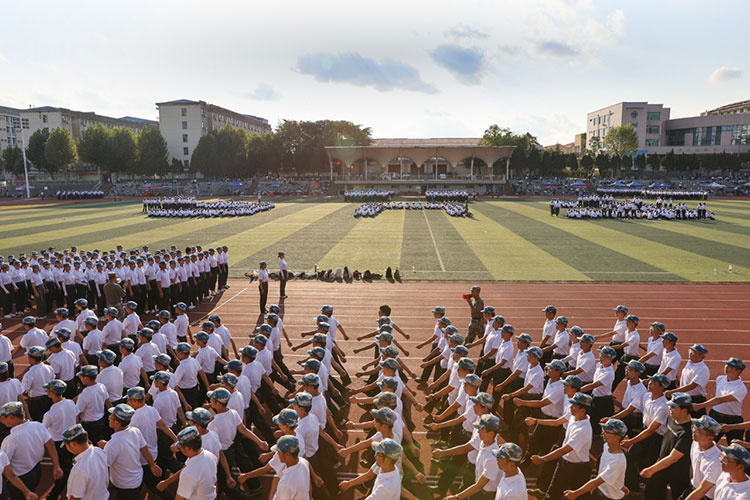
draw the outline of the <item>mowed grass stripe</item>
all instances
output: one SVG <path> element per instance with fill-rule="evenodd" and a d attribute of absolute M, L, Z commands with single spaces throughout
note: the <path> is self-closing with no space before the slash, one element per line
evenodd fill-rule
<path fill-rule="evenodd" d="M 529 280 L 552 281 L 564 280 L 573 281 L 587 281 L 591 279 L 576 269 L 492 220 L 480 212 L 474 211 L 474 218 L 470 219 L 451 217 L 444 213 L 444 217 L 448 219 L 455 229 L 474 251 L 491 274 L 493 279 L 502 280 Z"/>
<path fill-rule="evenodd" d="M 706 257 L 684 249 L 664 244 L 657 241 L 630 234 L 631 226 L 637 225 L 626 220 L 609 220 L 596 222 L 569 220 L 565 217 L 559 217 L 548 223 L 571 233 L 628 255 L 634 256 L 654 266 L 691 281 L 746 281 L 750 274 L 746 268 L 735 267 L 736 273 L 731 275 L 713 274 L 713 269 L 725 269 L 728 263 L 715 258 Z M 549 217 L 546 202 L 533 202 L 513 205 L 514 211 L 533 217 Z"/>
<path fill-rule="evenodd" d="M 507 202 L 501 204 L 483 203 L 477 209 L 509 230 L 556 257 L 593 279 L 619 281 L 642 280 L 655 273 L 664 271 L 642 261 L 563 230 L 535 217 L 531 217 L 512 211 L 519 203 Z M 682 278 L 665 272 L 660 278 L 668 281 L 682 280 Z M 513 213 L 507 217 L 508 210 Z M 472 206 L 477 211 L 476 204 Z"/>
<path fill-rule="evenodd" d="M 368 269 L 374 272 L 383 273 L 386 267 L 394 268 L 400 265 L 405 214 L 405 210 L 388 210 L 373 218 L 360 218 L 350 231 L 334 245 L 326 255 L 321 259 L 320 266 L 327 269 L 333 269 L 346 266 L 363 271 Z"/>
<path fill-rule="evenodd" d="M 413 210 L 406 210 L 404 215 L 403 234 L 403 239 L 400 260 L 400 268 L 411 271 L 412 269 L 422 271 L 442 272 L 435 247 L 432 241 L 425 217 L 431 211 Z M 431 227 L 435 225 L 435 221 L 428 219 Z"/>
<path fill-rule="evenodd" d="M 48 205 L 37 205 L 27 209 L 17 209 L 17 206 L 8 206 L 4 207 L 8 212 L 0 212 L 0 221 L 15 217 L 26 216 L 47 215 L 70 211 L 74 211 L 78 213 L 94 212 L 99 210 L 119 207 L 132 206 L 134 210 L 140 212 L 142 205 L 140 202 L 94 202 L 76 205 L 70 204 Z"/>
<path fill-rule="evenodd" d="M 739 218 L 731 217 L 724 215 L 717 215 L 717 219 L 713 223 L 720 225 L 724 224 L 731 228 L 728 230 L 733 230 L 738 229 L 741 233 L 743 229 L 750 228 L 750 220 L 747 220 Z"/>
<path fill-rule="evenodd" d="M 446 270 L 455 277 L 455 271 L 466 272 L 465 279 L 492 279 L 490 273 L 474 250 L 458 232 L 443 210 L 426 212 L 428 219 Z M 441 279 L 445 279 L 444 273 Z"/>
<path fill-rule="evenodd" d="M 736 230 L 717 225 L 711 221 L 635 221 L 636 225 L 641 226 L 645 228 L 674 233 L 691 237 L 692 241 L 696 239 L 703 241 L 715 242 L 717 244 L 733 246 L 736 249 L 750 249 L 750 238 L 743 234 L 739 234 Z"/>
<path fill-rule="evenodd" d="M 261 260 L 267 260 L 271 270 L 277 270 L 276 258 L 278 251 L 284 251 L 289 268 L 292 272 L 311 271 L 323 258 L 330 250 L 333 243 L 340 240 L 355 225 L 357 220 L 352 216 L 352 209 L 350 205 L 345 205 L 333 212 L 305 226 L 261 249 L 240 261 L 236 265 L 239 271 L 246 272 L 242 269 L 256 269 Z"/>
<path fill-rule="evenodd" d="M 31 232 L 43 232 L 56 229 L 62 225 L 66 226 L 78 223 L 82 223 L 87 225 L 115 220 L 121 216 L 134 214 L 132 208 L 117 210 L 106 210 L 88 214 L 69 217 L 65 215 L 43 217 L 33 221 L 26 221 L 10 224 L 4 224 L 0 223 L 0 238 L 4 239 L 28 234 Z"/>
<path fill-rule="evenodd" d="M 211 219 L 208 228 L 201 225 L 190 232 L 167 237 L 151 243 L 153 249 L 165 248 L 173 244 L 180 248 L 200 244 L 205 249 L 212 248 L 204 243 L 211 241 L 219 241 L 223 238 L 227 238 L 249 229 L 269 222 L 293 213 L 304 208 L 293 204 L 277 205 L 275 209 L 246 217 L 240 217 Z M 230 250 L 230 255 L 232 250 L 241 250 L 237 248 Z M 197 221 L 205 219 L 194 219 Z"/>
<path fill-rule="evenodd" d="M 128 226 L 140 225 L 147 222 L 156 222 L 150 221 L 142 214 L 139 214 L 131 216 L 118 218 L 107 223 L 98 222 L 80 225 L 74 224 L 67 224 L 63 225 L 58 229 L 38 232 L 2 239 L 0 252 L 15 248 L 28 248 L 32 246 L 42 244 L 46 247 L 48 241 L 53 240 L 67 239 L 73 237 L 86 237 L 92 235 L 99 235 L 103 232 L 121 232 L 126 234 L 131 230 Z"/>
<path fill-rule="evenodd" d="M 341 208 L 342 203 L 325 203 L 312 205 L 304 204 L 293 204 L 297 210 L 287 215 L 280 217 L 276 217 L 265 223 L 219 240 L 215 240 L 207 245 L 214 246 L 220 244 L 227 245 L 229 249 L 230 268 L 235 265 L 235 271 L 240 271 L 239 276 L 246 271 L 237 268 L 237 264 L 257 252 L 270 246 L 302 228 L 314 223 Z M 277 254 L 273 253 L 265 257 L 270 263 Z M 257 262 L 250 268 L 257 269 Z M 268 267 L 273 269 L 273 265 Z"/>

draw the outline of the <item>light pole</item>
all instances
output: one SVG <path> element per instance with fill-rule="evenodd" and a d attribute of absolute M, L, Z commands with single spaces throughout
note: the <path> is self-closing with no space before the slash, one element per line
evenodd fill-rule
<path fill-rule="evenodd" d="M 25 147 L 25 137 L 24 130 L 29 128 L 27 120 L 24 124 L 23 119 L 19 118 L 13 118 L 13 124 L 14 128 L 19 129 L 21 133 L 22 152 L 23 158 L 25 179 L 25 183 L 27 199 L 31 198 L 30 197 L 30 190 L 28 174 L 27 161 Z"/>

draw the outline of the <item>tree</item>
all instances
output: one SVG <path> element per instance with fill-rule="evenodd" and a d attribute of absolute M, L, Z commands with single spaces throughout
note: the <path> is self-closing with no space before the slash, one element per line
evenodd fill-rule
<path fill-rule="evenodd" d="M 2 153 L 1 157 L 4 170 L 17 176 L 22 175 L 24 171 L 23 158 L 23 154 L 20 148 L 8 146 Z"/>
<path fill-rule="evenodd" d="M 88 128 L 84 133 L 78 143 L 78 152 L 80 160 L 105 170 L 116 171 L 111 164 L 113 157 L 111 138 L 112 132 L 101 124 L 97 124 L 96 126 Z"/>
<path fill-rule="evenodd" d="M 653 171 L 655 171 L 659 170 L 660 166 L 660 156 L 656 153 L 652 154 L 649 154 L 647 158 L 647 164 L 651 167 Z"/>
<path fill-rule="evenodd" d="M 565 162 L 565 166 L 571 170 L 571 172 L 575 171 L 578 167 L 579 166 L 577 158 L 576 158 L 575 154 L 567 154 L 566 157 Z"/>
<path fill-rule="evenodd" d="M 644 154 L 640 154 L 636 156 L 634 162 L 635 166 L 638 170 L 642 171 L 645 169 L 646 163 L 646 155 Z"/>
<path fill-rule="evenodd" d="M 200 139 L 192 154 L 189 167 L 189 171 L 195 173 L 200 173 L 206 176 L 211 177 L 218 164 L 218 158 L 216 148 L 216 131 L 213 130 Z"/>
<path fill-rule="evenodd" d="M 501 127 L 497 124 L 493 124 L 485 130 L 484 134 L 480 142 L 481 146 L 515 146 L 527 155 L 531 147 L 528 133 L 519 135 L 514 133 L 507 127 Z"/>
<path fill-rule="evenodd" d="M 671 150 L 663 156 L 660 161 L 661 166 L 668 172 L 672 172 L 677 170 L 677 161 L 673 150 Z"/>
<path fill-rule="evenodd" d="M 138 163 L 138 153 L 135 136 L 131 129 L 122 127 L 117 127 L 112 130 L 110 138 L 110 157 L 109 164 L 112 171 L 117 172 L 122 172 L 130 174 L 150 174 L 151 172 L 140 169 L 142 165 Z"/>
<path fill-rule="evenodd" d="M 45 145 L 45 157 L 48 164 L 48 172 L 52 174 L 61 170 L 66 169 L 77 160 L 77 150 L 71 134 L 69 130 L 58 127 L 51 131 Z"/>
<path fill-rule="evenodd" d="M 605 149 L 611 153 L 621 156 L 625 154 L 632 155 L 638 148 L 638 137 L 634 127 L 630 124 L 620 126 L 611 128 L 604 139 L 603 145 Z"/>
<path fill-rule="evenodd" d="M 621 169 L 623 169 L 628 172 L 632 171 L 633 161 L 632 156 L 628 155 L 623 155 L 621 159 L 621 164 L 620 162 Z"/>
<path fill-rule="evenodd" d="M 591 151 L 594 155 L 598 154 L 598 153 L 601 148 L 601 142 L 599 137 L 597 136 L 592 136 L 588 141 L 588 146 L 590 147 L 589 151 Z"/>
<path fill-rule="evenodd" d="M 695 154 L 688 154 L 685 159 L 686 167 L 686 171 L 695 171 L 700 169 L 700 162 Z"/>
<path fill-rule="evenodd" d="M 534 147 L 530 148 L 526 159 L 527 167 L 530 171 L 539 174 L 541 173 L 542 165 L 541 157 L 538 149 Z"/>
<path fill-rule="evenodd" d="M 49 165 L 45 156 L 46 143 L 50 134 L 49 128 L 44 128 L 36 131 L 32 134 L 28 141 L 28 146 L 26 152 L 27 156 L 27 160 L 31 162 L 37 169 L 44 171 L 49 172 Z"/>
<path fill-rule="evenodd" d="M 157 175 L 165 173 L 169 170 L 168 151 L 166 141 L 156 127 L 144 127 L 137 139 L 137 170 L 146 175 Z"/>
<path fill-rule="evenodd" d="M 590 154 L 586 154 L 581 158 L 580 163 L 580 167 L 590 173 L 593 169 L 594 163 L 594 161 Z"/>
<path fill-rule="evenodd" d="M 605 175 L 606 169 L 610 168 L 609 167 L 609 160 L 607 155 L 601 153 L 596 156 L 595 161 L 595 165 L 599 170 L 600 175 Z"/>

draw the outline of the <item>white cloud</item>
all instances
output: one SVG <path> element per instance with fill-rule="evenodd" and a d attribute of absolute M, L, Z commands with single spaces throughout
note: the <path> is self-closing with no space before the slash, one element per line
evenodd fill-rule
<path fill-rule="evenodd" d="M 723 82 L 734 79 L 739 79 L 742 75 L 742 69 L 735 67 L 720 67 L 713 71 L 709 78 L 709 83 L 715 84 Z"/>
<path fill-rule="evenodd" d="M 281 96 L 270 84 L 263 82 L 258 85 L 252 92 L 245 94 L 245 98 L 246 97 L 252 100 L 267 101 L 271 101 L 276 100 Z"/>
<path fill-rule="evenodd" d="M 610 29 L 616 36 L 620 37 L 624 36 L 625 32 L 625 27 L 626 21 L 624 11 L 617 9 L 607 17 L 607 24 Z"/>

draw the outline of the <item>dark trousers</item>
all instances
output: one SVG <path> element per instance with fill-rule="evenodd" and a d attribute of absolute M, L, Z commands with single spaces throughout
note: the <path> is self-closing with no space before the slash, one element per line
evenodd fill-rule
<path fill-rule="evenodd" d="M 199 407 L 202 403 L 200 394 L 200 390 L 198 385 L 194 386 L 195 387 L 185 389 L 183 388 L 180 389 L 188 405 L 190 405 L 192 409 Z"/>
<path fill-rule="evenodd" d="M 601 429 L 600 418 L 609 417 L 614 414 L 614 400 L 612 396 L 603 396 L 601 397 L 594 397 L 592 403 L 592 408 L 590 412 L 590 419 L 592 427 L 593 436 L 599 436 Z"/>
<path fill-rule="evenodd" d="M 19 477 L 19 478 L 30 491 L 34 491 L 41 481 L 42 471 L 41 463 L 39 463 L 29 472 Z M 7 494 L 11 500 L 25 500 L 25 497 L 21 491 L 16 488 L 9 482 L 6 483 L 7 489 Z"/>
<path fill-rule="evenodd" d="M 4 315 L 12 314 L 12 299 L 11 301 L 12 296 L 10 292 L 13 286 L 9 284 L 6 288 L 8 289 L 8 294 L 1 289 L 0 290 L 0 306 L 2 309 L 3 316 Z"/>
<path fill-rule="evenodd" d="M 216 286 L 218 277 L 218 267 L 210 268 L 209 288 L 212 293 L 216 290 Z"/>
<path fill-rule="evenodd" d="M 87 422 L 83 421 L 81 423 L 84 428 L 87 432 L 92 443 L 96 443 L 100 440 L 107 439 L 107 425 L 105 419 L 107 416 L 106 413 L 103 418 L 99 420 Z"/>
<path fill-rule="evenodd" d="M 561 426 L 557 427 L 537 425 L 530 436 L 527 455 L 531 456 L 532 455 L 545 455 L 550 452 L 553 446 L 561 440 L 564 433 Z"/>
<path fill-rule="evenodd" d="M 431 365 L 425 368 L 424 368 L 422 373 L 420 377 L 420 379 L 427 381 L 429 378 L 430 374 L 435 367 L 435 365 Z M 437 346 L 437 342 L 433 342 L 429 352 L 432 352 Z M 435 355 L 427 360 L 428 361 L 432 359 L 434 359 Z M 438 354 L 435 356 L 439 356 L 439 352 Z"/>
<path fill-rule="evenodd" d="M 264 417 L 259 414 L 258 408 L 254 401 L 251 400 L 250 405 L 245 411 L 245 421 L 248 423 L 252 423 L 265 441 L 272 444 L 276 440 L 270 427 Z"/>
<path fill-rule="evenodd" d="M 268 282 L 259 282 L 260 304 L 260 308 L 261 312 L 265 312 L 266 308 L 268 292 Z"/>
<path fill-rule="evenodd" d="M 282 270 L 284 271 L 280 271 L 280 297 L 282 297 L 286 296 L 285 288 L 288 280 L 288 274 L 286 270 Z"/>
<path fill-rule="evenodd" d="M 73 465 L 73 460 L 74 456 L 63 446 L 61 448 L 62 440 L 54 443 L 58 453 L 60 466 L 63 472 L 62 478 L 54 482 L 54 487 L 47 497 L 48 500 L 56 500 L 60 498 L 67 485 L 68 478 Z"/>
<path fill-rule="evenodd" d="M 282 372 L 290 381 L 290 383 L 294 384 L 294 378 L 289 369 L 285 364 L 283 360 L 283 356 L 280 348 L 273 352 L 273 358 L 276 363 L 279 367 Z"/>
<path fill-rule="evenodd" d="M 543 500 L 554 500 L 562 498 L 562 493 L 566 490 L 575 490 L 587 482 L 591 476 L 591 466 L 590 462 L 576 463 L 569 462 L 561 458 L 558 461 L 552 480 Z"/>
<path fill-rule="evenodd" d="M 704 408 L 699 410 L 691 410 L 690 413 L 692 418 L 699 418 L 707 413 Z M 699 395 L 695 395 L 697 396 L 692 396 L 692 400 L 693 404 L 702 403 L 706 401 L 706 397 Z"/>
<path fill-rule="evenodd" d="M 150 280 L 149 283 L 150 290 L 147 292 L 147 296 L 148 308 L 150 310 L 156 309 L 158 305 L 159 301 L 158 287 L 157 286 L 156 280 Z"/>
<path fill-rule="evenodd" d="M 167 490 L 162 492 L 157 489 L 156 485 L 160 482 L 161 478 L 154 476 L 151 471 L 148 465 L 142 466 L 143 472 L 143 483 L 148 489 L 150 494 L 155 495 L 159 498 L 163 500 L 171 500 L 175 497 Z"/>
<path fill-rule="evenodd" d="M 656 462 L 661 444 L 662 436 L 656 433 L 633 445 L 626 453 L 627 467 L 625 481 L 625 486 L 632 492 L 640 492 L 640 471 Z"/>
<path fill-rule="evenodd" d="M 729 415 L 718 412 L 711 408 L 709 415 L 721 424 L 734 424 L 743 422 L 743 417 L 740 415 Z M 744 432 L 743 430 L 737 430 L 735 431 L 731 431 L 726 433 L 727 442 L 731 444 L 732 440 L 742 440 Z M 722 431 L 715 439 L 717 443 L 724 434 Z"/>
<path fill-rule="evenodd" d="M 31 419 L 38 422 L 42 422 L 42 419 L 44 415 L 49 409 L 51 406 L 51 401 L 45 394 L 44 396 L 34 397 L 27 399 L 27 404 L 29 411 Z"/>
<path fill-rule="evenodd" d="M 507 436 L 509 441 L 516 442 L 521 435 L 526 436 L 529 431 L 525 422 L 526 417 L 539 417 L 542 409 L 526 406 L 516 406 L 511 400 L 503 402 L 505 406 L 512 405 L 514 414 L 510 429 Z M 525 394 L 519 398 L 525 400 L 533 400 L 537 401 L 541 399 L 542 394 Z"/>
<path fill-rule="evenodd" d="M 140 493 L 142 488 L 141 486 L 134 488 L 128 489 L 122 488 L 118 488 L 113 485 L 112 484 L 111 488 L 115 493 L 115 500 L 140 500 L 142 497 Z"/>
<path fill-rule="evenodd" d="M 667 486 L 669 486 L 672 494 L 672 498 L 679 498 L 685 490 L 690 487 L 690 476 L 689 471 L 676 471 L 674 465 L 668 468 L 655 473 L 652 477 L 647 480 L 644 493 L 644 500 L 662 500 L 667 498 Z"/>
<path fill-rule="evenodd" d="M 25 306 L 27 298 L 27 290 L 25 282 L 16 283 L 17 289 L 14 294 L 15 301 L 16 313 L 21 313 L 25 310 Z M 72 306 L 72 302 L 70 305 Z"/>

